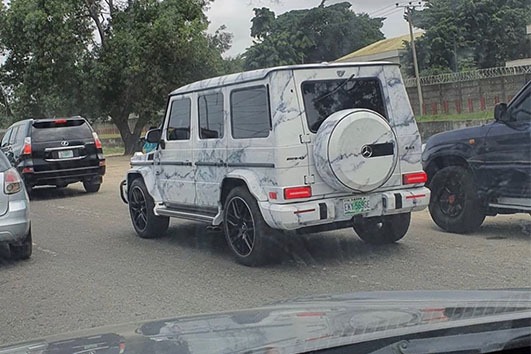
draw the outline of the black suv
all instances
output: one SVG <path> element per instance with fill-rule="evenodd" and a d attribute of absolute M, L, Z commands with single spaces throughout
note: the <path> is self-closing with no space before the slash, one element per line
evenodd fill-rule
<path fill-rule="evenodd" d="M 479 228 L 486 216 L 524 212 L 531 212 L 531 82 L 528 82 L 509 104 L 502 103 L 497 105 L 494 112 L 495 120 L 491 123 L 481 126 L 462 129 L 441 133 L 433 136 L 427 141 L 422 155 L 423 167 L 428 175 L 428 186 L 431 190 L 431 198 L 429 208 L 432 217 L 436 224 L 447 231 L 459 233 L 471 232 Z"/>
<path fill-rule="evenodd" d="M 97 192 L 100 188 L 105 170 L 105 161 L 100 140 L 90 125 L 84 118 L 76 117 L 65 119 L 29 119 L 17 122 L 8 128 L 1 142 L 1 148 L 22 176 L 29 192 L 33 186 L 42 185 L 54 185 L 60 188 L 65 187 L 70 183 L 83 182 L 84 187 L 87 192 Z"/>

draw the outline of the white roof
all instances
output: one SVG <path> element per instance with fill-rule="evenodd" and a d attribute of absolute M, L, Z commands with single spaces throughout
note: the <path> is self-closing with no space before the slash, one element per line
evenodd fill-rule
<path fill-rule="evenodd" d="M 212 78 L 192 83 L 184 86 L 173 91 L 170 95 L 174 95 L 213 88 L 245 82 L 259 80 L 264 78 L 269 74 L 276 71 L 304 69 L 330 68 L 339 67 L 379 66 L 384 65 L 398 65 L 397 63 L 387 62 L 344 62 L 342 63 L 332 63 L 310 64 L 284 66 L 255 70 Z"/>

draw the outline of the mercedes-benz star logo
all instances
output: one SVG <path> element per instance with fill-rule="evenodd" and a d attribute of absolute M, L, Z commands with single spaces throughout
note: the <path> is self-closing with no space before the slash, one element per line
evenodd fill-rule
<path fill-rule="evenodd" d="M 69 142 L 67 141 L 61 141 L 61 145 L 64 146 L 68 146 L 69 144 Z"/>
<path fill-rule="evenodd" d="M 373 154 L 373 148 L 368 145 L 364 145 L 361 150 L 361 155 L 365 158 L 370 158 Z"/>

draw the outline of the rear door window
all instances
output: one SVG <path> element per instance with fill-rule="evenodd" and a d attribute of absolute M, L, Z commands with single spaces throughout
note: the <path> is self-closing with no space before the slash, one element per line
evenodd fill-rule
<path fill-rule="evenodd" d="M 302 92 L 308 125 L 311 131 L 315 133 L 327 117 L 336 112 L 344 109 L 363 108 L 373 110 L 387 118 L 380 82 L 377 78 L 362 78 L 358 79 L 350 78 L 339 80 L 307 81 L 302 83 Z"/>
<path fill-rule="evenodd" d="M 77 140 L 92 139 L 92 132 L 88 124 L 83 120 L 68 120 L 64 123 L 59 123 L 52 121 L 34 121 L 32 129 L 32 141 L 37 142 L 69 140 Z"/>
<path fill-rule="evenodd" d="M 244 89 L 236 90 L 231 93 L 231 119 L 232 137 L 236 139 L 255 138 L 264 138 L 268 137 L 271 129 L 271 121 L 268 94 L 268 89 L 264 86 L 259 86 Z"/>
<path fill-rule="evenodd" d="M 2 139 L 1 146 L 3 147 L 8 145 L 10 136 L 12 131 L 12 129 L 8 129 L 4 135 Z"/>
<path fill-rule="evenodd" d="M 10 168 L 11 166 L 11 164 L 9 162 L 9 161 L 3 152 L 0 151 L 0 172 L 2 172 Z"/>
<path fill-rule="evenodd" d="M 20 126 L 14 126 L 11 135 L 9 139 L 9 145 L 11 145 L 15 144 L 17 135 L 20 129 Z"/>

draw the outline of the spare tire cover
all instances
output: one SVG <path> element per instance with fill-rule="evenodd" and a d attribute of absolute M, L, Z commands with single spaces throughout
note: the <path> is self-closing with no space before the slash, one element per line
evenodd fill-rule
<path fill-rule="evenodd" d="M 314 156 L 316 168 L 322 179 L 331 187 L 339 191 L 356 192 L 369 192 L 383 185 L 391 177 L 397 162 L 397 144 L 396 137 L 392 129 L 383 116 L 371 110 L 365 109 L 350 109 L 336 112 L 328 117 L 318 129 L 314 145 Z"/>

